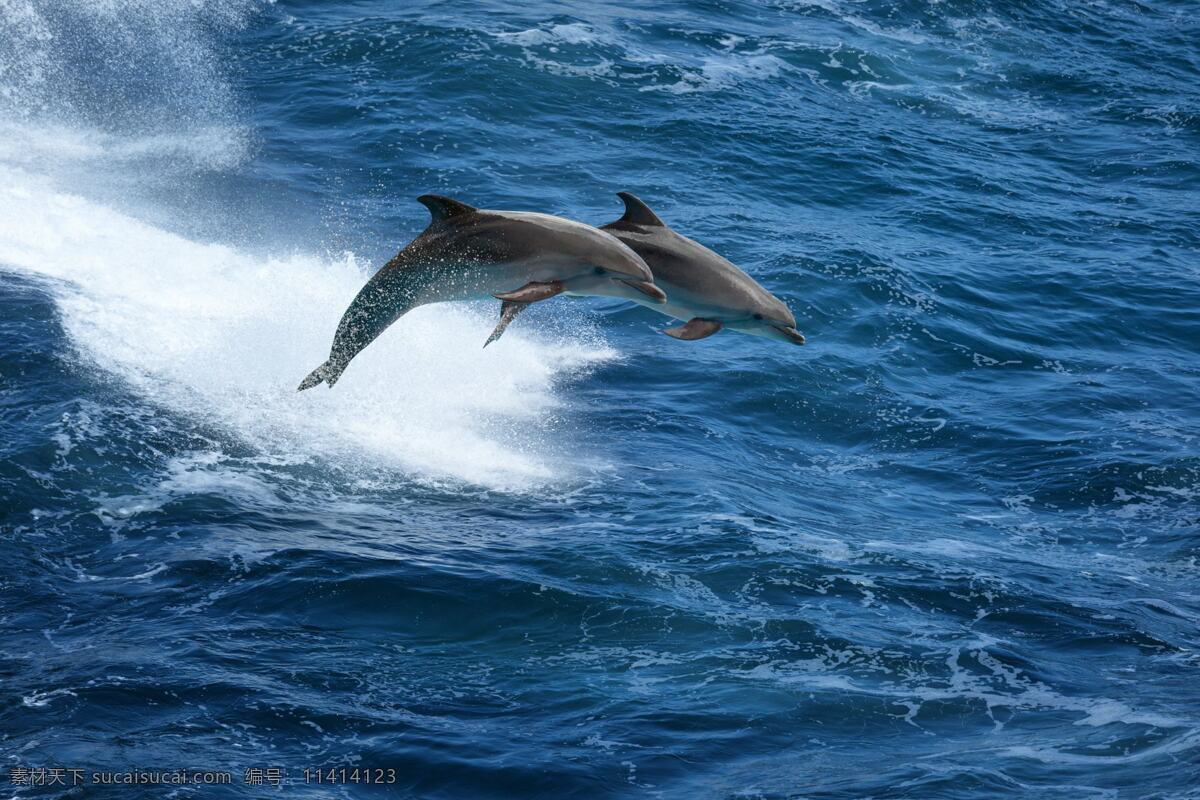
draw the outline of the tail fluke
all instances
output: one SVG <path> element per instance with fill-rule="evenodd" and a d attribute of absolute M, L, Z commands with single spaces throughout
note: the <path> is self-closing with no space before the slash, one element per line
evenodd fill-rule
<path fill-rule="evenodd" d="M 310 373 L 300 384 L 297 391 L 303 391 L 313 387 L 321 383 L 327 383 L 332 388 L 339 378 L 345 366 L 336 365 L 331 358 Z"/>

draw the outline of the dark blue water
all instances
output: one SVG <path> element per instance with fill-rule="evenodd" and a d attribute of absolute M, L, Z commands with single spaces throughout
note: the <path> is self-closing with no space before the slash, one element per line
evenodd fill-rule
<path fill-rule="evenodd" d="M 1196 798 L 1200 793 L 1200 11 L 1191 2 L 812 2 L 494 3 L 124 0 L 7 0 L 0 4 L 0 736 L 5 796 L 547 798 Z M 366 276 L 427 224 L 416 195 L 437 191 L 482 207 L 539 210 L 602 225 L 619 215 L 618 190 L 636 191 L 673 226 L 730 257 L 791 306 L 810 345 L 796 348 L 731 332 L 688 344 L 659 335 L 668 319 L 619 301 L 559 298 L 535 308 L 485 352 L 496 304 L 427 306 L 406 317 L 358 359 L 335 389 L 295 394 L 296 383 L 325 357 L 337 319 Z M 14 768 L 228 770 L 230 786 L 26 788 L 9 782 Z M 305 783 L 304 769 L 391 768 L 389 785 Z M 287 770 L 284 789 L 244 785 L 253 768 Z"/>

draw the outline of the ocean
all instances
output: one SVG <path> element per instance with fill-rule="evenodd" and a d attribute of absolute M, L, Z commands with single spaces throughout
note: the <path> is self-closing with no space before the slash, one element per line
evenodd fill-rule
<path fill-rule="evenodd" d="M 0 0 L 0 794 L 6 797 L 793 798 L 1152 798 L 1200 798 L 1200 6 L 1171 0 L 650 0 L 640 3 L 251 0 Z M 670 319 L 620 299 L 558 298 L 536 305 L 485 351 L 499 303 L 431 304 L 408 314 L 357 358 L 334 389 L 295 387 L 326 355 L 341 312 L 367 278 L 429 222 L 416 196 L 435 192 L 484 208 L 545 211 L 600 226 L 621 216 L 620 190 L 637 193 L 671 226 L 734 261 L 790 306 L 809 344 L 800 348 L 728 331 L 691 343 L 660 335 Z"/>

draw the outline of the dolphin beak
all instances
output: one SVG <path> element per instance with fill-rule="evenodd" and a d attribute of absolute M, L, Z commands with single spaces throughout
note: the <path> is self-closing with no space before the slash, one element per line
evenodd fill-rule
<path fill-rule="evenodd" d="M 793 327 L 787 326 L 774 325 L 773 327 L 782 334 L 784 338 L 793 343 L 799 345 L 804 345 L 806 341 L 805 337 Z"/>
<path fill-rule="evenodd" d="M 616 278 L 614 279 L 631 287 L 649 297 L 656 302 L 661 304 L 667 302 L 667 295 L 658 287 L 654 283 L 647 281 L 636 281 Z"/>

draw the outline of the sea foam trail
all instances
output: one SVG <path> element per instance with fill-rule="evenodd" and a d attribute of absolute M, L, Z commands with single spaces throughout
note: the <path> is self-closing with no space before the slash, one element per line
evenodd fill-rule
<path fill-rule="evenodd" d="M 498 347 L 481 348 L 494 320 L 468 307 L 444 304 L 416 309 L 357 358 L 336 388 L 296 393 L 297 382 L 327 356 L 333 331 L 344 308 L 364 282 L 368 269 L 349 256 L 340 261 L 300 255 L 260 259 L 228 246 L 197 243 L 78 196 L 54 190 L 48 182 L 17 169 L 0 169 L 0 264 L 56 279 L 54 290 L 68 337 L 92 362 L 118 376 L 151 401 L 220 426 L 266 454 L 288 460 L 334 462 L 343 466 L 398 470 L 427 481 L 454 479 L 493 488 L 519 490 L 561 478 L 565 470 L 547 424 L 560 402 L 554 391 L 555 380 L 614 356 L 610 349 L 581 339 L 554 341 L 515 329 Z"/>

